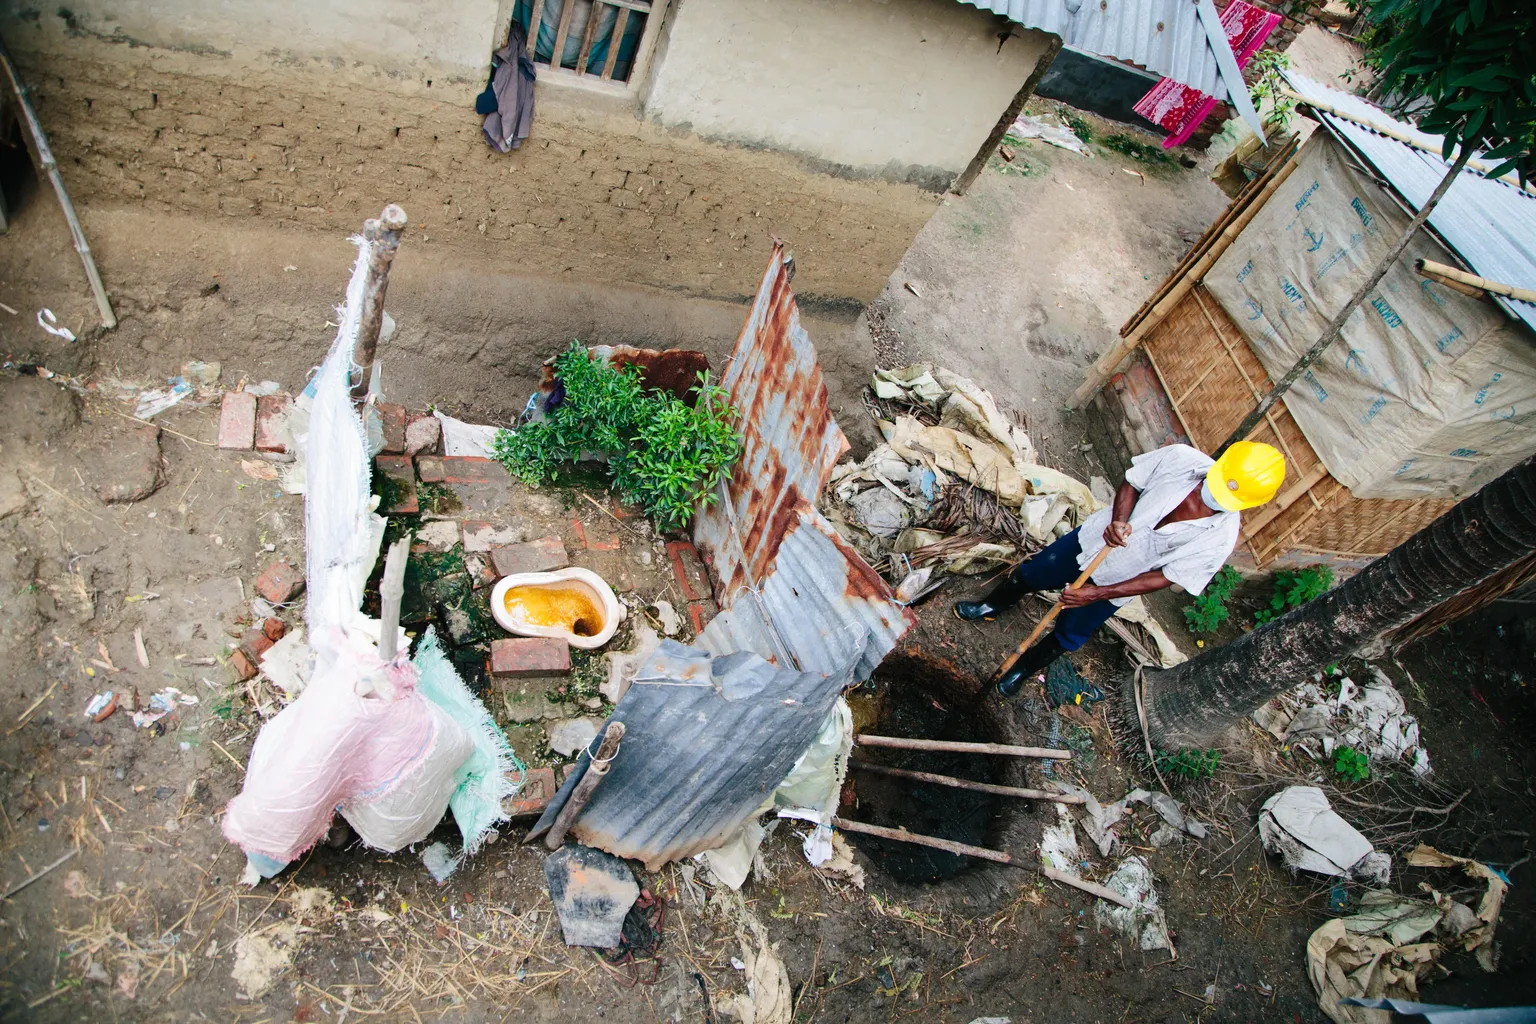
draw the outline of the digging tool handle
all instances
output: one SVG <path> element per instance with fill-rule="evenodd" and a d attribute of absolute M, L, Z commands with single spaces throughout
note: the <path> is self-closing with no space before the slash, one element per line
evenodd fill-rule
<path fill-rule="evenodd" d="M 973 791 L 1033 800 L 1052 801 L 1067 804 L 1085 804 L 1083 796 L 1047 792 L 1042 790 L 993 784 L 920 771 L 903 769 L 861 760 L 848 760 L 849 770 L 861 770 L 894 777 Z"/>
<path fill-rule="evenodd" d="M 1136 909 L 1136 905 L 1127 897 L 1099 884 L 1088 881 L 1033 861 L 1017 858 L 1007 853 L 898 829 L 872 825 L 835 816 L 831 824 L 844 831 L 866 834 L 890 840 L 939 849 L 958 855 L 973 857 L 1028 870 L 1035 870 L 1049 878 L 1129 909 Z"/>
<path fill-rule="evenodd" d="M 1005 661 L 997 672 L 996 677 L 1000 678 L 1008 672 L 1022 655 L 1034 644 L 1037 639 L 1056 619 L 1063 607 L 1062 602 L 1058 599 L 1027 637 Z M 1101 565 L 1111 550 L 1110 545 L 1106 544 L 1094 557 L 1068 589 L 1073 590 L 1079 589 Z"/>
<path fill-rule="evenodd" d="M 854 738 L 855 745 L 913 750 L 982 754 L 1062 760 L 1069 760 L 1072 756 L 1071 751 L 1066 749 L 1048 748 L 1002 744 L 928 739 L 924 738 L 894 737 L 858 733 Z"/>
<path fill-rule="evenodd" d="M 605 776 L 618 752 L 620 743 L 625 733 L 625 727 L 622 722 L 611 722 L 607 727 L 595 755 L 591 757 L 585 772 L 568 798 L 545 837 L 545 845 L 550 850 L 556 850 L 562 845 L 566 834 L 589 800 L 592 793 Z"/>

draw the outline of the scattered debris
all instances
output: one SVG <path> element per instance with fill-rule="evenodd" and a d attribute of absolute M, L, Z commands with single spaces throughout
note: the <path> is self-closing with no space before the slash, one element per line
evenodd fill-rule
<path fill-rule="evenodd" d="M 1350 747 L 1376 762 L 1409 761 L 1414 774 L 1422 779 L 1432 772 L 1428 752 L 1421 744 L 1419 722 L 1407 712 L 1405 702 L 1389 678 L 1375 665 L 1368 666 L 1371 678 L 1362 689 L 1346 676 L 1340 677 L 1337 697 L 1328 695 L 1321 677 L 1307 682 L 1267 703 L 1252 714 L 1255 722 L 1277 738 L 1319 760 L 1328 760 L 1339 747 Z"/>
<path fill-rule="evenodd" d="M 904 284 L 905 289 L 918 298 L 922 298 L 921 293 L 913 282 L 907 280 Z"/>
<path fill-rule="evenodd" d="M 1152 841 L 1154 846 L 1162 846 L 1180 832 L 1202 839 L 1209 833 L 1203 824 L 1187 816 L 1176 800 L 1167 794 L 1138 788 L 1112 804 L 1103 805 L 1087 790 L 1072 783 L 1052 779 L 1050 785 L 1055 791 L 1081 798 L 1084 814 L 1082 825 L 1102 857 L 1110 856 L 1119 841 L 1116 826 L 1123 820 L 1130 805 L 1146 804 L 1155 810 L 1173 833 L 1159 842 L 1155 833 Z"/>
<path fill-rule="evenodd" d="M 135 418 L 143 420 L 150 419 L 178 404 L 193 391 L 193 387 L 183 377 L 179 376 L 169 380 L 171 387 L 162 389 L 148 389 L 141 392 L 134 414 Z"/>
<path fill-rule="evenodd" d="M 543 870 L 567 945 L 612 948 L 620 944 L 626 915 L 641 893 L 626 861 L 603 851 L 573 843 L 567 843 L 544 859 Z"/>
<path fill-rule="evenodd" d="M 146 708 L 134 712 L 132 717 L 136 727 L 146 728 L 165 717 L 179 706 L 191 706 L 199 703 L 199 698 L 193 695 L 184 693 L 175 687 L 166 687 L 150 697 Z"/>
<path fill-rule="evenodd" d="M 331 893 L 323 888 L 299 888 L 290 899 L 290 912 L 287 917 L 243 934 L 235 942 L 235 962 L 231 974 L 246 999 L 255 999 L 266 993 L 293 962 L 308 936 L 317 930 L 304 924 L 306 918 L 330 912 L 333 898 Z"/>
<path fill-rule="evenodd" d="M 1496 952 L 1493 937 L 1500 913 L 1505 892 L 1510 884 L 1507 875 L 1482 863 L 1466 858 L 1442 853 L 1431 847 L 1421 844 L 1406 856 L 1407 864 L 1417 867 L 1460 867 L 1470 877 L 1487 881 L 1487 887 L 1475 915 L 1471 915 L 1468 908 L 1430 889 L 1437 907 L 1446 914 L 1442 922 L 1451 940 L 1460 944 L 1463 950 L 1475 953 L 1479 966 L 1491 974 L 1496 968 Z"/>
<path fill-rule="evenodd" d="M 550 748 L 560 755 L 568 757 L 588 748 L 603 727 L 603 720 L 592 717 L 579 717 L 561 720 L 551 725 L 548 730 Z"/>
<path fill-rule="evenodd" d="M 675 636 L 683 626 L 683 619 L 670 602 L 664 599 L 659 599 L 652 606 L 660 623 L 662 635 Z"/>
<path fill-rule="evenodd" d="M 1038 140 L 1053 146 L 1087 156 L 1091 154 L 1081 139 L 1066 125 L 1058 121 L 1050 115 L 1038 117 L 1020 114 L 1006 133 L 1020 140 Z"/>
<path fill-rule="evenodd" d="M 423 864 L 436 882 L 440 885 L 453 875 L 460 863 L 460 858 L 452 854 L 444 843 L 436 842 L 425 848 L 420 855 Z"/>
<path fill-rule="evenodd" d="M 260 671 L 291 700 L 297 698 L 307 684 L 314 664 L 314 654 L 306 643 L 304 629 L 298 628 L 288 632 L 260 656 Z"/>
<path fill-rule="evenodd" d="M 1102 899 L 1095 902 L 1095 919 L 1099 927 L 1111 927 L 1136 941 L 1141 950 L 1173 949 L 1165 915 L 1159 904 L 1151 868 L 1142 857 L 1134 855 L 1123 859 L 1103 884 L 1136 904 L 1134 909 L 1112 904 Z"/>
<path fill-rule="evenodd" d="M 470 456 L 484 458 L 493 458 L 492 445 L 500 428 L 492 425 L 472 424 L 456 419 L 439 411 L 434 413 L 439 422 L 444 454 L 450 457 Z"/>
<path fill-rule="evenodd" d="M 661 643 L 661 636 L 644 621 L 637 621 L 634 627 L 631 645 L 625 652 L 610 652 L 606 655 L 608 663 L 608 678 L 598 687 L 603 698 L 616 705 L 622 700 L 643 664 L 647 661 Z"/>
<path fill-rule="evenodd" d="M 42 308 L 37 315 L 37 325 L 50 334 L 63 339 L 68 342 L 73 342 L 77 339 L 75 333 L 66 327 L 59 326 L 55 315 L 50 308 Z"/>
<path fill-rule="evenodd" d="M 1386 884 L 1390 876 L 1391 862 L 1389 855 L 1375 850 L 1372 844 L 1333 810 L 1321 789 L 1309 786 L 1290 786 L 1265 802 L 1259 815 L 1258 828 L 1266 850 L 1280 854 L 1292 871 L 1301 870 Z"/>

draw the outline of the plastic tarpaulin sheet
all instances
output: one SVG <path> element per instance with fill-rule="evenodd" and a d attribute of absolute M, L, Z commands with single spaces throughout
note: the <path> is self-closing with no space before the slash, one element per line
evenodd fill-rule
<path fill-rule="evenodd" d="M 1536 450 L 1536 337 L 1490 301 L 1474 299 L 1421 277 L 1414 269 L 1415 258 L 1454 262 L 1432 236 L 1420 231 L 1397 262 L 1346 323 L 1342 336 L 1285 397 L 1289 410 L 1330 473 L 1359 498 L 1406 499 L 1459 497 L 1471 493 Z M 1309 348 L 1372 267 L 1407 227 L 1410 217 L 1333 139 L 1318 131 L 1301 150 L 1295 170 L 1207 274 L 1203 283 L 1236 323 L 1273 380 L 1282 376 Z"/>

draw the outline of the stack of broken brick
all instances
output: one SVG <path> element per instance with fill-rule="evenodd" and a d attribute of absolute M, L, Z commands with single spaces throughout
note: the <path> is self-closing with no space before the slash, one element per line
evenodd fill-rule
<path fill-rule="evenodd" d="M 284 422 L 292 404 L 292 397 L 282 393 L 259 396 L 243 391 L 225 392 L 222 400 L 218 434 L 218 448 L 232 450 L 254 450 L 274 454 L 289 454 Z"/>
<path fill-rule="evenodd" d="M 259 673 L 262 656 L 287 633 L 287 626 L 280 618 L 269 616 L 241 630 L 239 646 L 229 656 L 229 664 L 239 681 L 243 682 L 253 678 Z M 279 561 L 269 566 L 255 581 L 255 589 L 262 600 L 275 609 L 286 606 L 304 591 L 305 582 L 302 573 L 287 562 Z"/>

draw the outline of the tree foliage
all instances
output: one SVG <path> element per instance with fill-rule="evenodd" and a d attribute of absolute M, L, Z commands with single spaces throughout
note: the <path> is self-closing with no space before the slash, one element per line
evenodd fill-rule
<path fill-rule="evenodd" d="M 1530 0 L 1363 0 L 1369 21 L 1364 63 L 1376 73 L 1378 88 L 1425 102 L 1426 106 L 1417 120 L 1421 131 L 1444 136 L 1442 155 L 1448 161 L 1462 144 L 1485 150 L 1484 159 L 1497 165 L 1490 177 L 1517 172 L 1523 182 L 1536 176 L 1536 5 Z"/>

